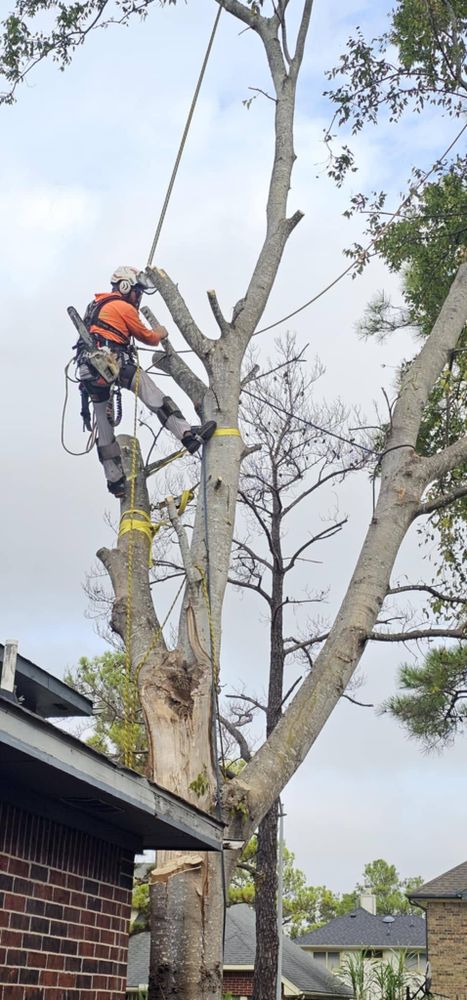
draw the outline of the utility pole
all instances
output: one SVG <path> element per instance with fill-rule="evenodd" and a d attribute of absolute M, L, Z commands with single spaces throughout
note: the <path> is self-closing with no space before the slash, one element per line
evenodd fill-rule
<path fill-rule="evenodd" d="M 278 810 L 279 826 L 278 855 L 278 875 L 277 898 L 277 918 L 278 940 L 278 958 L 276 988 L 276 1000 L 281 1000 L 282 996 L 282 939 L 283 895 L 283 858 L 284 836 L 284 825 L 283 821 L 285 815 L 281 801 L 279 798 L 279 812 Z"/>

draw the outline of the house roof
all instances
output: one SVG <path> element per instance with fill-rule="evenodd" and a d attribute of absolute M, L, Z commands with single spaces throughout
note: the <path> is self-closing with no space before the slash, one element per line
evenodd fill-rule
<path fill-rule="evenodd" d="M 136 851 L 146 848 L 181 850 L 221 850 L 224 824 L 131 770 L 117 765 L 103 755 L 19 704 L 0 688 L 0 766 L 2 799 L 24 807 L 33 812 L 125 845 L 131 844 Z"/>
<path fill-rule="evenodd" d="M 464 862 L 420 886 L 415 891 L 410 893 L 410 899 L 416 900 L 446 898 L 467 899 L 467 862 Z"/>
<path fill-rule="evenodd" d="M 393 917 L 372 914 L 363 908 L 358 908 L 342 916 L 336 917 L 327 924 L 296 939 L 301 947 L 317 946 L 337 949 L 346 947 L 355 948 L 393 948 L 426 949 L 426 925 L 423 917 L 414 915 L 397 915 Z"/>
<path fill-rule="evenodd" d="M 285 935 L 282 936 L 283 950 L 282 964 L 283 976 L 308 996 L 339 997 L 353 996 L 351 989 L 345 986 L 332 974 L 323 969 L 293 941 Z M 227 908 L 224 960 L 225 966 L 246 965 L 254 966 L 255 956 L 255 914 L 253 909 L 245 903 Z"/>
<path fill-rule="evenodd" d="M 44 718 L 90 716 L 93 709 L 92 702 L 59 679 L 53 676 L 30 660 L 18 653 L 16 662 L 15 683 L 15 692 L 17 698 L 23 706 Z M 5 646 L 0 642 L 0 676 L 5 650 Z"/>
<path fill-rule="evenodd" d="M 332 974 L 323 969 L 289 938 L 283 934 L 283 976 L 309 998 L 336 1000 L 353 995 L 351 989 L 345 986 Z M 236 967 L 253 969 L 255 956 L 255 911 L 246 904 L 240 904 L 228 908 L 226 916 L 224 966 L 231 969 Z M 150 943 L 150 932 L 141 932 L 130 937 L 128 965 L 128 987 L 136 987 L 147 984 L 148 978 Z"/>

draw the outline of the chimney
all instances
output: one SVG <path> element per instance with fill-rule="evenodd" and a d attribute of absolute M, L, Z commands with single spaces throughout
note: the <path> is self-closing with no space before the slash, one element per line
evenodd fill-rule
<path fill-rule="evenodd" d="M 10 695 L 14 695 L 16 665 L 18 646 L 18 640 L 5 640 L 3 662 L 1 665 L 0 674 L 0 689 Z"/>
<path fill-rule="evenodd" d="M 372 915 L 376 915 L 376 896 L 369 892 L 360 895 L 359 899 L 359 903 L 360 907 L 364 909 Z"/>

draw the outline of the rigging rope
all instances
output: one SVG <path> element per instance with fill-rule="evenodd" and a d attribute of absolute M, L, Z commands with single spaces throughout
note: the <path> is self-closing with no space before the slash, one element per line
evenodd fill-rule
<path fill-rule="evenodd" d="M 124 737 L 124 765 L 131 768 L 134 764 L 134 750 L 132 738 L 132 729 L 136 714 L 135 707 L 136 694 L 132 674 L 132 653 L 133 615 L 133 567 L 134 545 L 135 536 L 133 531 L 130 531 L 128 546 L 127 585 L 127 598 L 125 632 L 125 686 L 124 690 L 125 712 Z M 137 411 L 140 376 L 140 367 L 138 358 L 135 383 L 135 401 L 131 461 L 130 498 L 130 508 L 133 512 L 135 508 L 137 457 Z"/>
<path fill-rule="evenodd" d="M 205 72 L 211 51 L 215 36 L 222 11 L 222 7 L 219 7 L 215 20 L 197 83 L 175 162 L 160 216 L 151 247 L 146 266 L 151 267 L 164 221 L 170 199 L 188 134 Z"/>

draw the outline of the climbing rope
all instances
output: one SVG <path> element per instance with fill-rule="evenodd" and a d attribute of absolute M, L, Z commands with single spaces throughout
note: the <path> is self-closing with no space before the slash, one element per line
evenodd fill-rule
<path fill-rule="evenodd" d="M 151 267 L 164 221 L 170 199 L 187 138 L 200 90 L 209 58 L 222 11 L 219 6 L 197 83 L 177 155 L 158 223 L 153 240 L 147 262 L 147 267 Z"/>
<path fill-rule="evenodd" d="M 135 537 L 134 532 L 130 530 L 128 549 L 127 576 L 127 598 L 125 632 L 125 675 L 124 698 L 125 713 L 124 734 L 124 760 L 125 766 L 130 767 L 134 764 L 134 750 L 132 736 L 133 720 L 136 714 L 135 695 L 135 689 L 132 680 L 132 644 L 133 622 L 133 575 L 134 543 Z M 138 358 L 135 381 L 135 400 L 130 473 L 130 511 L 133 512 L 135 507 L 137 460 L 137 416 L 140 373 L 140 367 Z"/>
<path fill-rule="evenodd" d="M 94 417 L 93 421 L 93 426 L 84 450 L 77 452 L 70 449 L 65 442 L 65 423 L 68 400 L 68 382 L 77 382 L 78 380 L 71 378 L 68 373 L 70 366 L 74 363 L 74 359 L 70 359 L 64 370 L 65 378 L 65 395 L 61 419 L 61 442 L 62 446 L 67 453 L 74 457 L 80 457 L 87 454 L 91 451 L 95 444 L 97 436 L 97 430 Z"/>

